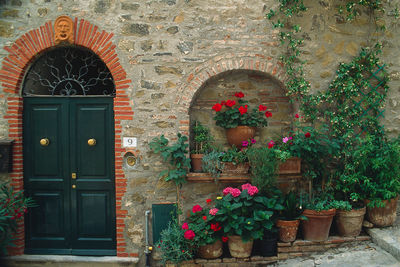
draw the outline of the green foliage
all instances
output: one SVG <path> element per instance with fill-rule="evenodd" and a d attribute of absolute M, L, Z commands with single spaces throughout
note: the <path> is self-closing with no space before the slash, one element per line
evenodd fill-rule
<path fill-rule="evenodd" d="M 216 208 L 218 209 L 219 219 L 223 225 L 224 233 L 227 235 L 240 235 L 244 241 L 252 239 L 262 239 L 265 230 L 271 230 L 275 222 L 276 217 L 279 211 L 284 208 L 280 204 L 277 196 L 270 198 L 258 195 L 258 189 L 253 187 L 249 184 L 247 184 L 242 186 L 242 192 L 238 189 L 229 187 L 224 189 L 224 198 L 216 200 Z"/>
<path fill-rule="evenodd" d="M 375 14 L 380 13 L 384 13 L 385 11 L 383 5 L 383 1 L 379 0 L 347 0 L 345 6 L 341 5 L 337 8 L 340 14 L 345 14 L 348 21 L 352 21 L 357 17 L 360 15 L 360 8 L 364 8 L 364 9 L 368 10 L 368 12 L 375 15 L 374 17 L 375 21 L 376 21 L 382 17 L 380 17 Z M 377 28 L 381 30 L 385 30 L 385 26 L 377 24 Z M 379 12 L 374 12 L 377 11 Z"/>
<path fill-rule="evenodd" d="M 13 188 L 8 186 L 7 184 L 3 183 L 0 187 L 0 255 L 6 255 L 7 252 L 6 249 L 7 246 L 12 246 L 12 240 L 13 242 L 12 233 L 17 230 L 17 220 L 23 216 L 27 211 L 27 207 L 35 207 L 33 200 L 24 196 L 23 191 L 16 192 Z"/>
<path fill-rule="evenodd" d="M 253 147 L 249 149 L 247 154 L 251 168 L 252 179 L 252 183 L 260 189 L 263 194 L 267 194 L 270 192 L 272 192 L 276 185 L 276 173 L 278 165 L 278 161 L 274 150 L 266 147 Z"/>
<path fill-rule="evenodd" d="M 185 239 L 184 236 L 185 231 L 178 222 L 177 218 L 169 223 L 168 227 L 161 232 L 161 237 L 160 241 L 156 245 L 161 251 L 162 261 L 165 265 L 166 262 L 179 263 L 183 261 L 189 260 L 194 257 L 195 248 L 193 240 Z"/>
<path fill-rule="evenodd" d="M 315 210 L 315 211 L 319 212 L 323 210 L 327 210 L 332 209 L 338 207 L 338 201 L 334 199 L 333 195 L 334 194 L 330 191 L 319 189 L 315 189 L 311 195 L 306 194 L 302 196 L 302 203 L 304 200 L 304 205 L 305 209 Z"/>
<path fill-rule="evenodd" d="M 283 198 L 283 204 L 282 204 L 284 208 L 280 213 L 280 218 L 284 220 L 289 220 L 306 219 L 305 217 L 301 215 L 303 211 L 301 206 L 300 208 L 300 200 L 296 193 L 294 191 L 290 191 L 290 192 L 284 195 Z"/>
<path fill-rule="evenodd" d="M 382 200 L 387 200 L 396 197 L 400 192 L 400 167 L 398 163 L 400 160 L 400 144 L 399 139 L 393 140 L 388 140 L 384 137 L 368 135 L 360 140 L 360 145 L 355 148 L 351 158 L 353 163 L 348 165 L 353 174 L 349 179 L 342 178 L 339 185 L 342 188 L 347 187 L 352 188 L 354 184 L 358 184 L 356 189 L 352 194 L 352 199 L 369 199 L 373 201 L 367 205 L 374 206 L 382 204 Z"/>
<path fill-rule="evenodd" d="M 199 121 L 195 121 L 192 127 L 193 139 L 194 146 L 191 152 L 193 154 L 203 154 L 207 152 L 211 149 L 211 143 L 213 140 L 212 136 L 210 135 L 210 131 L 207 127 L 202 125 Z"/>
<path fill-rule="evenodd" d="M 221 155 L 220 160 L 223 162 L 231 162 L 235 165 L 249 161 L 248 160 L 247 151 L 249 151 L 245 148 L 239 150 L 236 146 L 232 146 L 232 147 L 228 149 L 225 151 L 221 152 Z"/>
<path fill-rule="evenodd" d="M 169 140 L 162 135 L 153 139 L 149 144 L 152 151 L 157 154 L 161 154 L 163 161 L 169 164 L 169 169 L 165 170 L 160 173 L 160 176 L 165 177 L 165 181 L 174 181 L 177 186 L 185 182 L 186 176 L 190 167 L 190 159 L 185 155 L 189 152 L 187 151 L 188 145 L 186 143 L 188 139 L 187 137 L 179 133 L 177 135 L 178 138 L 175 144 L 169 146 Z"/>
<path fill-rule="evenodd" d="M 221 152 L 217 150 L 212 150 L 203 155 L 202 162 L 202 167 L 205 172 L 209 173 L 214 177 L 219 177 L 220 173 L 221 173 L 224 166 L 223 162 L 220 160 L 221 156 Z"/>
<path fill-rule="evenodd" d="M 263 127 L 267 126 L 268 123 L 267 118 L 271 113 L 268 111 L 263 110 L 261 111 L 255 107 L 250 110 L 250 108 L 247 101 L 241 98 L 237 97 L 237 101 L 233 100 L 234 105 L 225 104 L 232 100 L 223 101 L 223 105 L 217 103 L 213 108 L 216 112 L 214 119 L 216 121 L 216 125 L 226 129 L 230 128 L 234 128 L 238 126 Z"/>

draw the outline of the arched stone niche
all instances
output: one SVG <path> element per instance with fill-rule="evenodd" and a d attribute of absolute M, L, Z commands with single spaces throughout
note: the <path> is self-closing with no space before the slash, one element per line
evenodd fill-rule
<path fill-rule="evenodd" d="M 261 104 L 266 105 L 273 115 L 269 118 L 267 127 L 257 129 L 256 136 L 257 143 L 265 144 L 271 140 L 276 140 L 288 132 L 291 128 L 293 120 L 293 107 L 285 93 L 285 90 L 282 83 L 274 77 L 264 72 L 252 70 L 229 70 L 213 76 L 205 81 L 193 97 L 189 111 L 190 125 L 192 126 L 195 121 L 198 121 L 209 128 L 211 133 L 215 140 L 214 144 L 223 146 L 227 148 L 228 146 L 225 135 L 225 129 L 216 125 L 213 118 L 214 114 L 212 107 L 214 104 L 228 99 L 235 99 L 234 94 L 239 91 L 243 92 L 251 107 L 255 107 Z"/>

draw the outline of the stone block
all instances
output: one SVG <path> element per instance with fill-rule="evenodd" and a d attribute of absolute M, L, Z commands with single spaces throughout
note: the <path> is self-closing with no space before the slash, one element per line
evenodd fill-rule
<path fill-rule="evenodd" d="M 121 33 L 124 35 L 129 35 L 142 37 L 143 36 L 149 35 L 149 33 L 150 25 L 146 24 L 130 23 L 122 26 L 122 28 Z"/>

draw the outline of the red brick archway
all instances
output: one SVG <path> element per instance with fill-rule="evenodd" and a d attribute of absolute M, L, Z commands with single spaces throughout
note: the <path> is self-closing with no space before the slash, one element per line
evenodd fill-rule
<path fill-rule="evenodd" d="M 127 182 L 125 175 L 122 168 L 123 162 L 123 154 L 127 151 L 122 146 L 122 139 L 121 135 L 122 129 L 121 120 L 133 120 L 133 112 L 131 106 L 130 100 L 126 92 L 132 81 L 126 78 L 126 73 L 119 61 L 119 59 L 115 51 L 116 46 L 111 40 L 114 34 L 104 31 L 100 31 L 98 27 L 83 19 L 74 18 L 74 45 L 85 47 L 89 49 L 98 55 L 108 67 L 113 77 L 116 88 L 116 96 L 114 100 L 115 124 L 115 165 L 116 199 L 116 220 L 117 256 L 138 256 L 138 253 L 128 253 L 126 246 L 126 240 L 124 236 L 125 220 L 128 211 L 122 209 L 122 199 L 126 192 Z M 21 94 L 21 84 L 27 68 L 37 55 L 49 48 L 55 46 L 54 35 L 53 22 L 49 21 L 43 25 L 26 33 L 17 39 L 12 45 L 3 48 L 9 53 L 3 60 L 2 67 L 0 71 L 0 79 L 2 87 L 2 93 L 0 97 L 7 99 L 7 110 L 3 119 L 8 121 L 9 129 L 8 138 L 15 140 L 13 148 L 13 171 L 10 175 L 12 185 L 17 190 L 23 190 L 23 164 L 22 141 L 22 122 L 23 100 Z M 19 224 L 19 228 L 16 238 L 15 247 L 10 250 L 10 254 L 16 255 L 23 254 L 24 248 L 24 229 L 23 220 Z"/>

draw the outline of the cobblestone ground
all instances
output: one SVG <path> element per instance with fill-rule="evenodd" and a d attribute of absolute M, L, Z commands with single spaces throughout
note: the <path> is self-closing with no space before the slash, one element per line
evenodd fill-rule
<path fill-rule="evenodd" d="M 322 253 L 316 253 L 306 257 L 301 257 L 278 262 L 272 266 L 289 267 L 312 267 L 316 266 L 327 267 L 331 267 L 335 266 L 342 267 L 378 267 L 383 266 L 396 267 L 400 267 L 400 262 L 395 259 L 394 257 L 371 242 L 367 241 L 356 244 L 352 244 L 344 245 L 338 248 L 331 249 Z"/>

